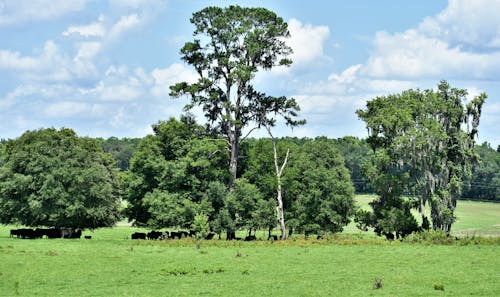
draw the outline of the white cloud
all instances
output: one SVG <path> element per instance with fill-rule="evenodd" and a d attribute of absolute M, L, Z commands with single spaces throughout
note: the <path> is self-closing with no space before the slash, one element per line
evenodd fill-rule
<path fill-rule="evenodd" d="M 488 47 L 495 48 L 500 48 L 500 23 L 498 19 L 498 13 L 500 10 L 500 0 L 450 0 L 447 7 L 435 17 L 427 17 L 420 25 L 418 30 L 430 36 L 441 39 L 453 45 L 457 44 L 461 44 L 476 48 Z"/>
<path fill-rule="evenodd" d="M 0 26 L 7 26 L 42 20 L 50 20 L 64 15 L 70 13 L 82 10 L 88 1 L 86 0 L 22 0 L 7 0 L 3 1 L 0 1 Z"/>
<path fill-rule="evenodd" d="M 38 55 L 30 56 L 22 56 L 19 52 L 15 52 L 7 50 L 0 50 L 0 69 L 5 69 L 13 71 L 26 80 L 60 81 L 67 81 L 72 77 L 72 73 L 78 75 L 72 67 L 71 64 L 71 60 L 65 53 L 61 51 L 60 47 L 52 41 L 50 40 L 46 42 Z"/>
<path fill-rule="evenodd" d="M 330 32 L 328 26 L 314 26 L 310 24 L 302 24 L 299 20 L 292 18 L 288 23 L 291 36 L 290 38 L 286 40 L 287 44 L 293 49 L 292 59 L 294 63 L 298 64 L 310 62 L 324 55 L 323 46 L 324 42 L 328 39 Z"/>
<path fill-rule="evenodd" d="M 92 110 L 90 105 L 82 102 L 63 101 L 48 105 L 43 112 L 49 117 L 64 118 L 68 117 L 72 117 L 83 114 L 89 114 Z"/>
<path fill-rule="evenodd" d="M 76 26 L 70 26 L 67 30 L 62 33 L 63 36 L 68 36 L 76 34 L 77 35 L 84 37 L 101 37 L 105 35 L 106 31 L 105 27 L 104 26 L 101 22 L 95 22 L 88 25 Z"/>
<path fill-rule="evenodd" d="M 132 15 L 123 16 L 111 27 L 109 31 L 108 38 L 114 39 L 118 38 L 125 32 L 130 29 L 135 27 L 140 24 L 140 20 L 138 15 L 136 14 L 130 14 Z"/>
<path fill-rule="evenodd" d="M 481 52 L 465 51 L 459 46 L 452 47 L 447 42 L 433 37 L 429 37 L 414 29 L 410 29 L 403 33 L 390 34 L 385 32 L 377 32 L 374 43 L 375 48 L 367 62 L 364 72 L 367 76 L 382 78 L 409 78 L 413 79 L 430 78 L 439 79 L 444 77 L 449 78 L 474 79 L 491 79 L 497 77 L 500 72 L 500 51 L 485 53 Z"/>
<path fill-rule="evenodd" d="M 152 94 L 157 97 L 167 97 L 170 92 L 169 87 L 174 84 L 180 82 L 186 81 L 192 83 L 196 81 L 197 77 L 194 72 L 187 68 L 182 64 L 176 63 L 167 68 L 161 69 L 154 69 L 151 74 L 151 75 L 154 80 L 154 85 L 151 90 Z"/>
<path fill-rule="evenodd" d="M 374 39 L 374 48 L 363 71 L 366 76 L 378 78 L 387 78 L 426 79 L 457 78 L 463 80 L 496 80 L 500 74 L 500 20 L 497 13 L 500 9 L 500 0 L 480 0 L 476 1 L 458 0 L 450 0 L 447 7 L 436 16 L 425 18 L 418 27 L 396 33 L 378 32 Z"/>

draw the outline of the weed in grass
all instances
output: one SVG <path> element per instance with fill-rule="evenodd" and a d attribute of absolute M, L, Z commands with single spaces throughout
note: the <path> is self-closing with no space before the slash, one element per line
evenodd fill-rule
<path fill-rule="evenodd" d="M 237 251 L 236 256 L 237 257 L 242 257 L 242 253 L 239 251 Z"/>
<path fill-rule="evenodd" d="M 438 282 L 437 282 L 433 284 L 434 290 L 444 291 L 444 285 L 442 283 Z"/>
<path fill-rule="evenodd" d="M 59 256 L 59 253 L 55 252 L 57 251 L 49 250 L 47 253 L 48 256 Z"/>
<path fill-rule="evenodd" d="M 183 276 L 191 274 L 193 274 L 194 271 L 186 268 L 184 267 L 177 267 L 169 270 L 165 269 L 165 268 L 160 271 L 162 271 L 161 274 L 169 276 Z"/>
<path fill-rule="evenodd" d="M 226 270 L 222 267 L 220 267 L 214 272 L 218 273 L 222 273 Z"/>
<path fill-rule="evenodd" d="M 200 254 L 208 254 L 208 251 L 204 250 L 199 251 Z"/>
<path fill-rule="evenodd" d="M 19 284 L 20 284 L 19 280 L 16 280 L 14 283 L 14 291 L 16 295 L 19 295 Z"/>
<path fill-rule="evenodd" d="M 382 280 L 381 278 L 377 278 L 374 280 L 373 289 L 381 289 L 383 286 Z"/>
<path fill-rule="evenodd" d="M 242 271 L 242 275 L 249 275 L 250 274 L 248 269 Z"/>

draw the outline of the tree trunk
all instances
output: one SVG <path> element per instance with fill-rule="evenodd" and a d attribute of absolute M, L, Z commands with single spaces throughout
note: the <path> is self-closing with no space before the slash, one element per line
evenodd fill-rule
<path fill-rule="evenodd" d="M 232 188 L 237 178 L 237 173 L 239 153 L 240 143 L 240 136 L 239 134 L 241 133 L 239 129 L 235 128 L 234 134 L 229 140 L 231 148 L 230 163 L 230 173 L 231 175 L 230 188 Z"/>
<path fill-rule="evenodd" d="M 269 127 L 266 127 L 270 136 L 272 140 L 273 145 L 274 159 L 276 173 L 277 181 L 277 197 L 278 207 L 277 207 L 281 232 L 281 240 L 285 240 L 287 236 L 286 229 L 284 214 L 284 210 L 282 198 L 282 188 L 281 177 L 289 156 L 289 148 L 287 151 L 285 158 L 281 167 L 278 164 L 278 159 L 275 139 L 272 134 Z"/>

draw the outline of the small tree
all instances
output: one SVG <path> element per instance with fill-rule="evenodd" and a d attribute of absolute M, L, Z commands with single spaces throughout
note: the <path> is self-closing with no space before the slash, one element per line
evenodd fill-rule
<path fill-rule="evenodd" d="M 195 215 L 194 220 L 194 221 L 191 226 L 191 229 L 195 232 L 197 241 L 197 247 L 199 250 L 200 246 L 201 239 L 203 239 L 208 235 L 209 231 L 209 227 L 208 216 L 203 213 L 199 213 Z"/>

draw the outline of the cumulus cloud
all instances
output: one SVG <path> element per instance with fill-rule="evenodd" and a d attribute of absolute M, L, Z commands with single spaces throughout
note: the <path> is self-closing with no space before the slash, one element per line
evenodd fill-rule
<path fill-rule="evenodd" d="M 363 71 L 365 75 L 377 78 L 432 79 L 449 78 L 489 80 L 496 80 L 500 74 L 500 22 L 496 11 L 500 11 L 500 0 L 489 1 L 481 0 L 477 1 L 455 0 L 450 0 L 447 7 L 436 16 L 425 18 L 418 27 L 395 33 L 379 32 L 374 37 L 374 48 Z"/>
<path fill-rule="evenodd" d="M 420 25 L 418 30 L 430 36 L 444 40 L 452 45 L 461 45 L 467 47 L 478 49 L 483 47 L 490 48 L 500 48 L 500 23 L 498 20 L 498 11 L 500 11 L 500 0 L 450 0 L 447 7 L 435 17 L 427 17 Z"/>
<path fill-rule="evenodd" d="M 57 44 L 50 40 L 47 40 L 38 55 L 28 56 L 24 56 L 20 53 L 16 51 L 4 50 L 0 50 L 0 69 L 5 69 L 16 73 L 24 79 L 29 80 L 34 80 L 67 81 L 72 77 L 72 73 L 78 76 L 83 74 L 75 72 L 77 70 L 71 68 L 71 59 L 63 52 Z"/>
<path fill-rule="evenodd" d="M 154 85 L 151 90 L 152 94 L 157 97 L 167 97 L 170 92 L 169 87 L 174 84 L 180 82 L 184 81 L 192 83 L 196 81 L 197 77 L 195 73 L 191 70 L 184 66 L 183 64 L 175 63 L 169 67 L 161 69 L 157 68 L 152 71 L 151 75 L 154 81 Z"/>
<path fill-rule="evenodd" d="M 288 23 L 291 36 L 286 42 L 293 49 L 292 60 L 297 64 L 308 63 L 324 55 L 323 46 L 324 42 L 328 39 L 330 32 L 328 26 L 314 26 L 310 24 L 302 24 L 299 20 L 292 18 Z"/>
<path fill-rule="evenodd" d="M 62 16 L 66 14 L 82 10 L 85 6 L 88 0 L 74 0 L 70 1 L 64 0 L 19 0 L 13 1 L 9 0 L 0 1 L 0 26 L 4 26 L 15 25 L 33 21 L 48 20 Z"/>

